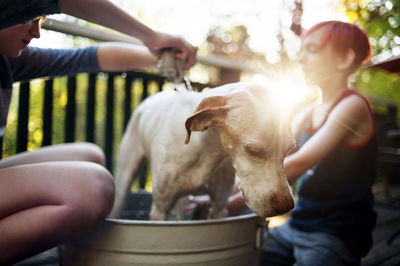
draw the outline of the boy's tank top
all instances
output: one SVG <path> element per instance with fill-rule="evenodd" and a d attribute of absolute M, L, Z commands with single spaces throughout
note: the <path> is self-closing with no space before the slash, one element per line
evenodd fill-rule
<path fill-rule="evenodd" d="M 297 180 L 297 190 L 299 197 L 298 203 L 292 213 L 290 224 L 300 230 L 310 232 L 323 232 L 332 234 L 346 242 L 356 256 L 365 256 L 372 244 L 371 232 L 375 226 L 376 215 L 373 209 L 374 200 L 371 188 L 376 176 L 376 168 L 377 148 L 374 125 L 373 131 L 368 139 L 360 145 L 339 145 L 327 156 Z M 300 135 L 300 148 L 318 130 L 311 127 L 311 114 L 304 122 Z M 363 96 L 351 90 L 346 90 L 333 105 L 325 118 L 324 123 L 332 110 L 340 101 L 349 96 L 356 95 L 364 99 L 368 105 L 371 116 L 373 116 L 369 101 Z"/>

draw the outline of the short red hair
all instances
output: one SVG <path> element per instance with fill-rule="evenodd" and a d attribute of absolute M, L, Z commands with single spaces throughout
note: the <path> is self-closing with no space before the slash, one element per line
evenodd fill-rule
<path fill-rule="evenodd" d="M 353 24 L 337 21 L 325 21 L 327 22 L 322 22 L 315 25 L 311 28 L 303 33 L 301 37 L 302 40 L 310 34 L 318 29 L 325 27 L 325 30 L 320 48 L 329 43 L 332 45 L 333 50 L 339 54 L 343 54 L 346 50 L 350 48 L 355 52 L 356 56 L 354 61 L 353 66 L 358 66 L 370 59 L 370 45 L 368 37 L 366 33 L 357 26 Z"/>

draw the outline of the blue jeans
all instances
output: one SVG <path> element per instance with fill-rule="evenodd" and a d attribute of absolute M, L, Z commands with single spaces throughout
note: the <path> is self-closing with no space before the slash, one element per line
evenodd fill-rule
<path fill-rule="evenodd" d="M 280 227 L 272 228 L 269 233 L 269 239 L 264 239 L 267 241 L 266 246 L 261 252 L 260 265 L 271 266 L 285 265 L 308 266 L 325 266 L 356 265 L 360 265 L 360 257 L 354 257 L 348 247 L 343 241 L 332 235 L 326 233 L 316 232 L 311 232 L 311 233 L 300 231 L 286 223 Z"/>

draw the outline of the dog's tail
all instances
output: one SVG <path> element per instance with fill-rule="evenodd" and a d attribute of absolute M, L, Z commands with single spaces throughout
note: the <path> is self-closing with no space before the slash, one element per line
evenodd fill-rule
<path fill-rule="evenodd" d="M 113 209 L 110 215 L 111 218 L 119 218 L 121 214 L 125 201 L 131 188 L 131 185 L 138 173 L 145 161 L 144 152 L 143 148 L 141 144 L 138 126 L 140 118 L 140 112 L 135 111 L 130 120 L 121 141 L 118 153 L 117 165 L 115 178 L 116 196 Z"/>

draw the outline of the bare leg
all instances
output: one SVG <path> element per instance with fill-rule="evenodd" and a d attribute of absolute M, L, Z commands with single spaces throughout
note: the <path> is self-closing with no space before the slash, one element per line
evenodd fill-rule
<path fill-rule="evenodd" d="M 0 263 L 9 262 L 29 256 L 57 245 L 93 227 L 107 216 L 112 206 L 114 194 L 113 184 L 111 176 L 103 167 L 92 163 L 80 162 L 53 162 L 20 166 L 0 170 L 0 236 L 0 248 L 2 252 Z"/>
<path fill-rule="evenodd" d="M 42 149 L 32 152 L 22 154 L 0 161 L 0 214 L 0 264 L 9 264 L 35 254 L 64 242 L 88 230 L 103 220 L 111 209 L 114 197 L 114 186 L 111 175 L 105 168 L 99 165 L 104 161 L 101 150 L 91 144 L 67 144 Z M 90 158 L 98 164 L 72 160 L 84 160 Z M 39 162 L 53 159 L 57 161 L 49 162 Z M 18 166 L 8 167 L 17 164 L 22 164 Z M 77 151 L 82 148 L 86 149 Z"/>
<path fill-rule="evenodd" d="M 41 162 L 58 161 L 85 161 L 97 163 L 104 166 L 104 156 L 103 152 L 97 145 L 90 143 L 69 143 L 67 144 L 60 144 L 51 146 L 43 147 L 31 152 L 26 152 L 20 153 L 4 159 L 0 160 L 0 169 L 24 164 L 29 164 Z"/>

